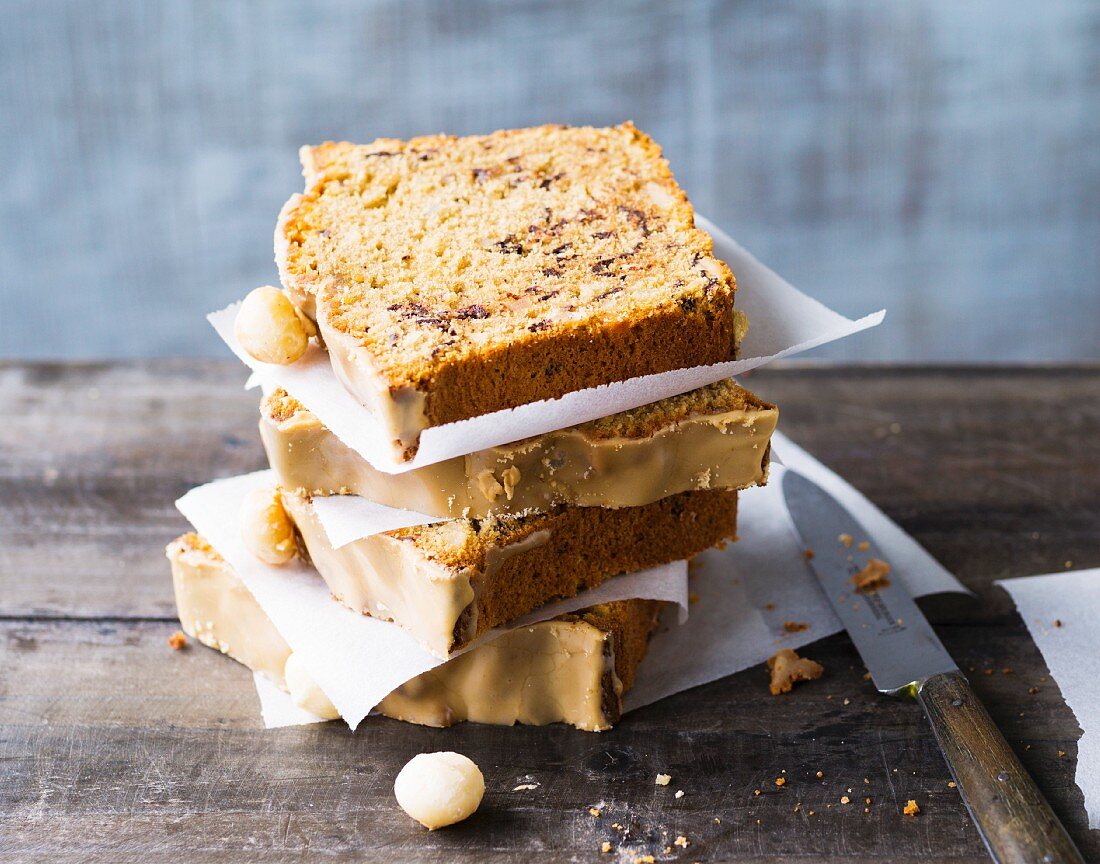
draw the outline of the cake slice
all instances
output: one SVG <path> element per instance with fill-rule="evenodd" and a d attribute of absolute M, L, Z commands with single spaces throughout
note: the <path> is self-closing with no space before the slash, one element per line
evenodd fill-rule
<path fill-rule="evenodd" d="M 767 482 L 770 437 L 778 420 L 778 410 L 729 380 L 627 412 L 397 474 L 377 470 L 323 426 L 311 412 L 283 390 L 273 391 L 261 404 L 260 432 L 268 458 L 284 487 L 312 495 L 355 494 L 389 506 L 446 518 L 483 518 L 491 514 L 547 510 L 561 504 L 604 507 L 641 506 L 680 492 L 702 489 L 739 489 Z"/>
<path fill-rule="evenodd" d="M 466 720 L 497 725 L 567 723 L 589 732 L 610 728 L 621 715 L 623 694 L 632 686 L 637 668 L 643 657 L 661 602 L 647 600 L 629 600 L 601 605 L 509 632 L 405 683 L 376 706 L 379 713 L 409 722 L 444 727 Z M 301 704 L 325 716 L 336 716 L 324 696 L 310 687 L 301 674 L 287 675 L 291 649 L 233 570 L 209 544 L 195 534 L 185 534 L 169 545 L 166 552 L 171 564 L 178 615 L 184 630 L 203 644 L 216 649 L 274 681 Z"/>
<path fill-rule="evenodd" d="M 560 507 L 550 512 L 479 520 L 455 520 L 376 534 L 333 549 L 308 496 L 283 489 L 282 503 L 298 530 L 311 559 L 337 600 L 357 611 L 400 624 L 434 655 L 445 657 L 487 632 L 558 598 L 570 597 L 610 577 L 692 557 L 736 534 L 736 491 L 714 490 L 681 493 L 644 506 L 613 509 L 594 507 Z"/>
<path fill-rule="evenodd" d="M 275 234 L 275 252 L 283 284 L 304 312 L 315 319 L 335 370 L 349 391 L 388 426 L 399 458 L 413 458 L 422 429 L 562 395 L 572 391 L 642 375 L 734 359 L 747 322 L 734 309 L 735 280 L 728 267 L 714 256 L 711 237 L 694 226 L 694 212 L 655 143 L 631 124 L 607 128 L 547 126 L 468 137 L 434 136 L 407 140 L 379 139 L 369 144 L 329 143 L 301 150 L 306 187 L 283 207 Z"/>

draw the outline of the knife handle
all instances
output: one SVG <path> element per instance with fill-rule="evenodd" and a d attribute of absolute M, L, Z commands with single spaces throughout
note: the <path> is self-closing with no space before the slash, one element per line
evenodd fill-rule
<path fill-rule="evenodd" d="M 1025 770 L 977 697 L 966 677 L 959 670 L 931 676 L 918 688 L 917 697 L 929 720 L 967 808 L 993 859 L 1001 864 L 1067 864 L 1085 861 L 1031 777 Z"/>

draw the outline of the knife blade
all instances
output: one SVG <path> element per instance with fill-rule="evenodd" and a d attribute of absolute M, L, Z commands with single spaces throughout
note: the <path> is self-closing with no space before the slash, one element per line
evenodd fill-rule
<path fill-rule="evenodd" d="M 822 488 L 795 470 L 785 469 L 781 485 L 794 528 L 808 550 L 808 564 L 866 664 L 877 689 L 884 694 L 916 697 L 928 718 L 969 813 L 993 859 L 1003 864 L 1033 862 L 1077 864 L 1084 860 L 1037 787 L 1021 764 L 900 580 L 895 579 L 862 591 L 853 580 L 873 554 L 874 540 L 850 513 Z M 865 552 L 858 547 L 863 538 L 872 544 Z"/>
<path fill-rule="evenodd" d="M 795 471 L 788 470 L 783 474 L 782 487 L 791 517 L 805 546 L 814 553 L 810 563 L 826 595 L 864 660 L 876 686 L 883 693 L 893 694 L 914 687 L 931 675 L 958 670 L 956 665 L 909 594 L 896 578 L 872 591 L 860 591 L 852 580 L 875 554 L 874 548 L 864 552 L 858 549 L 860 540 L 869 540 L 868 534 L 844 508 L 815 483 Z"/>

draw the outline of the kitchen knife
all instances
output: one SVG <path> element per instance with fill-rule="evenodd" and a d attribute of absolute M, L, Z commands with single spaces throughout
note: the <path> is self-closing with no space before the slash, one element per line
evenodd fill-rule
<path fill-rule="evenodd" d="M 874 540 L 834 498 L 806 477 L 788 468 L 783 474 L 782 489 L 797 533 L 807 549 L 813 550 L 808 563 L 859 652 L 877 689 L 884 694 L 916 698 L 931 724 L 965 804 L 993 859 L 1004 864 L 1083 862 L 1083 858 L 1035 784 L 1020 763 L 908 592 L 896 578 L 869 590 L 859 590 L 853 580 L 874 554 Z M 857 544 L 864 539 L 873 544 L 869 552 L 860 551 Z"/>

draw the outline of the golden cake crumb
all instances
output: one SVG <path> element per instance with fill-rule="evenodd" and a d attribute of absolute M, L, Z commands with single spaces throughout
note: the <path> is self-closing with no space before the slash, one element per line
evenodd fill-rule
<path fill-rule="evenodd" d="M 283 207 L 276 232 L 276 256 L 284 286 L 318 320 L 330 346 L 341 338 L 386 387 L 422 394 L 425 414 L 433 426 L 640 375 L 734 359 L 746 322 L 734 308 L 735 280 L 727 265 L 715 257 L 711 238 L 695 224 L 693 208 L 671 173 L 658 145 L 630 123 L 608 128 L 546 126 L 459 138 L 440 135 L 403 140 L 381 139 L 362 145 L 330 142 L 301 150 L 306 187 Z"/>
<path fill-rule="evenodd" d="M 865 540 L 860 542 L 857 546 L 858 551 L 868 551 L 870 548 L 870 542 Z"/>
<path fill-rule="evenodd" d="M 790 692 L 795 682 L 815 680 L 821 677 L 825 668 L 811 659 L 799 657 L 793 649 L 782 649 L 766 661 L 771 674 L 769 688 L 772 695 L 778 695 Z"/>
<path fill-rule="evenodd" d="M 598 817 L 601 815 L 601 811 L 597 808 L 589 808 L 589 814 L 594 817 Z"/>
<path fill-rule="evenodd" d="M 674 845 L 679 846 L 686 849 L 690 845 L 690 841 L 683 835 L 678 835 L 674 841 Z"/>
<path fill-rule="evenodd" d="M 656 777 L 655 781 L 655 785 L 668 786 L 671 780 L 671 775 L 667 774 L 659 773 Z"/>
<path fill-rule="evenodd" d="M 853 536 L 847 533 L 843 533 L 838 536 L 838 541 L 846 548 L 851 548 L 853 541 Z"/>
<path fill-rule="evenodd" d="M 865 567 L 852 577 L 851 581 L 855 586 L 857 592 L 870 592 L 888 586 L 891 582 L 886 578 L 891 569 L 886 562 L 876 558 L 870 558 Z"/>
<path fill-rule="evenodd" d="M 903 813 L 908 816 L 915 816 L 920 813 L 920 809 L 916 801 L 912 799 L 909 799 L 903 809 Z"/>
<path fill-rule="evenodd" d="M 606 854 L 611 852 L 611 845 L 609 841 L 603 841 L 601 845 L 601 852 Z"/>
<path fill-rule="evenodd" d="M 807 631 L 810 625 L 805 622 L 786 621 L 783 625 L 786 632 L 793 633 Z"/>
<path fill-rule="evenodd" d="M 181 631 L 177 630 L 168 637 L 167 643 L 172 649 L 178 651 L 184 649 L 188 643 L 185 634 Z"/>
<path fill-rule="evenodd" d="M 811 548 L 806 548 L 803 553 L 804 558 L 808 561 L 813 559 L 815 556 L 814 550 Z"/>

